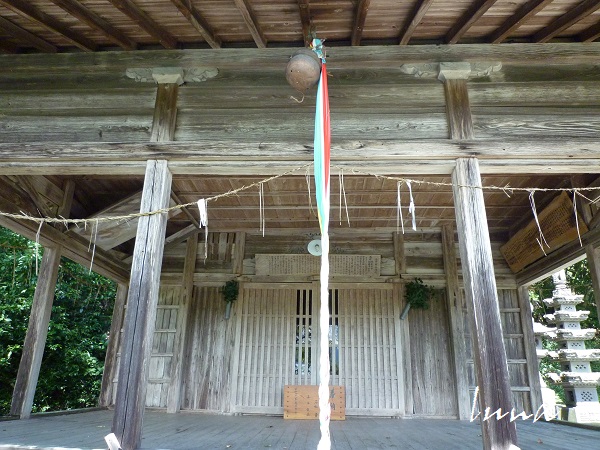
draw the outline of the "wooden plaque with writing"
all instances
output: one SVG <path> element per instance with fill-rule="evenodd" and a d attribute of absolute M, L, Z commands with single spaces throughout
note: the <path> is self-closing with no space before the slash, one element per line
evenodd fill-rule
<path fill-rule="evenodd" d="M 543 247 L 545 252 L 549 253 L 561 246 L 578 238 L 578 233 L 583 234 L 589 230 L 579 215 L 576 223 L 573 204 L 568 194 L 564 192 L 558 196 L 543 210 L 537 212 L 539 222 L 545 241 L 541 238 L 537 224 L 534 219 L 525 227 L 519 231 L 504 245 L 500 249 L 511 270 L 515 273 L 544 256 Z"/>
<path fill-rule="evenodd" d="M 311 419 L 318 420 L 319 416 L 318 395 L 318 386 L 304 386 L 286 385 L 284 388 L 284 419 Z M 331 411 L 331 420 L 345 420 L 345 386 L 329 386 Z"/>

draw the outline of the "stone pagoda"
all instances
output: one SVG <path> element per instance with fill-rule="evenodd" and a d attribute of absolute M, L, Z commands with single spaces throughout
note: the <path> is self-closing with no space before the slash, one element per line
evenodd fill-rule
<path fill-rule="evenodd" d="M 553 275 L 553 279 L 556 288 L 553 292 L 553 297 L 543 301 L 546 305 L 553 308 L 555 312 L 544 316 L 548 323 L 555 324 L 557 328 L 546 334 L 558 343 L 558 350 L 547 354 L 553 360 L 559 362 L 562 372 L 558 374 L 551 374 L 552 382 L 563 387 L 565 392 L 566 407 L 560 411 L 559 419 L 582 423 L 600 422 L 600 405 L 596 388 L 600 383 L 600 372 L 591 372 L 591 361 L 600 361 L 600 350 L 596 349 L 585 350 L 585 341 L 592 339 L 595 335 L 595 329 L 581 329 L 581 322 L 587 319 L 590 311 L 577 311 L 575 306 L 583 301 L 583 295 L 576 295 L 567 287 L 565 274 L 564 270 Z"/>

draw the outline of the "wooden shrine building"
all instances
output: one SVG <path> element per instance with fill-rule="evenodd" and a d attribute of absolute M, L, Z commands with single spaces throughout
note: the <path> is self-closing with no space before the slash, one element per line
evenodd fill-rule
<path fill-rule="evenodd" d="M 283 386 L 317 384 L 319 261 L 306 247 L 319 236 L 312 171 L 315 90 L 299 94 L 286 83 L 285 66 L 312 30 L 326 40 L 332 130 L 330 326 L 331 384 L 346 387 L 346 415 L 469 418 L 474 390 L 478 386 L 481 408 L 536 412 L 541 400 L 527 285 L 586 254 L 598 284 L 600 232 L 597 199 L 600 182 L 600 42 L 600 2 L 588 0 L 293 1 L 239 0 L 212 2 L 173 0 L 0 0 L 0 101 L 0 224 L 39 242 L 45 250 L 11 412 L 29 418 L 44 346 L 61 254 L 119 282 L 100 403 L 115 408 L 114 430 L 125 450 L 138 447 L 144 407 L 236 413 L 283 414 Z M 418 278 L 437 289 L 428 310 L 413 310 L 401 321 L 404 284 Z M 483 422 L 485 448 L 507 448 L 516 441 L 514 423 L 491 420 Z M 239 281 L 239 296 L 227 321 L 221 288 L 229 280 Z M 85 224 L 41 223 L 22 216 L 89 219 Z M 200 227 L 198 200 L 207 200 L 208 234 Z M 173 206 L 167 213 L 131 217 Z"/>

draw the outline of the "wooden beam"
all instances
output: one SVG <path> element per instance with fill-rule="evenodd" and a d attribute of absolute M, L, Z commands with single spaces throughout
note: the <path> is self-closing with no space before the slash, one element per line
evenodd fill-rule
<path fill-rule="evenodd" d="M 470 417 L 471 409 L 467 368 L 467 353 L 463 321 L 463 311 L 464 297 L 459 281 L 457 259 L 454 236 L 454 226 L 446 223 L 442 228 L 442 246 L 444 269 L 446 280 L 446 291 L 449 315 L 449 322 L 454 362 L 458 411 L 458 418 L 465 421 Z"/>
<path fill-rule="evenodd" d="M 188 238 L 184 263 L 184 269 L 182 279 L 182 293 L 178 312 L 173 354 L 171 366 L 167 403 L 167 413 L 175 413 L 179 411 L 181 406 L 182 384 L 183 377 L 184 357 L 185 351 L 189 344 L 187 337 L 188 321 L 192 320 L 188 315 L 189 307 L 193 299 L 194 277 L 196 265 L 198 245 L 198 234 L 196 233 Z"/>
<path fill-rule="evenodd" d="M 91 28 L 96 30 L 103 34 L 110 40 L 121 47 L 126 50 L 135 50 L 138 44 L 106 20 L 76 0 L 50 0 L 55 4 L 63 9 L 73 16 L 77 18 Z"/>
<path fill-rule="evenodd" d="M 74 194 L 76 186 L 75 182 L 71 179 L 67 179 L 64 183 L 63 188 L 63 197 L 61 202 L 58 206 L 57 211 L 57 217 L 67 218 L 71 216 L 71 212 L 72 206 L 74 199 Z"/>
<path fill-rule="evenodd" d="M 255 15 L 248 0 L 234 0 L 234 1 L 244 20 L 258 48 L 266 48 L 267 41 L 259 25 Z"/>
<path fill-rule="evenodd" d="M 443 81 L 446 103 L 446 113 L 448 122 L 449 134 L 449 139 L 460 140 L 472 140 L 474 137 L 474 130 L 468 94 L 467 79 L 471 71 L 469 63 L 440 63 L 439 79 Z"/>
<path fill-rule="evenodd" d="M 192 224 L 172 234 L 165 239 L 165 248 L 167 249 L 180 243 L 189 238 L 190 236 L 199 232 L 199 228 L 195 225 Z"/>
<path fill-rule="evenodd" d="M 312 24 L 311 20 L 309 0 L 298 0 L 298 4 L 301 22 L 302 26 L 302 30 L 305 43 L 305 46 L 309 46 L 312 41 Z"/>
<path fill-rule="evenodd" d="M 400 45 L 407 45 L 417 27 L 423 19 L 429 8 L 433 2 L 433 0 L 417 0 L 409 18 L 406 21 L 400 34 Z"/>
<path fill-rule="evenodd" d="M 142 217 L 139 222 L 134 250 L 126 312 L 116 400 L 112 431 L 117 437 L 123 450 L 135 450 L 140 446 L 149 367 L 155 323 L 163 252 L 167 218 L 165 214 Z M 140 212 L 148 212 L 167 207 L 171 188 L 171 177 L 166 161 L 148 160 Z"/>
<path fill-rule="evenodd" d="M 121 332 L 123 325 L 126 301 L 127 299 L 128 285 L 123 283 L 119 283 L 117 289 L 108 339 L 108 344 L 106 352 L 99 402 L 99 407 L 107 407 L 113 405 L 113 390 L 114 380 L 116 376 L 118 351 L 121 339 Z"/>
<path fill-rule="evenodd" d="M 46 202 L 38 193 L 35 187 L 31 182 L 30 178 L 26 176 L 17 176 L 17 180 L 20 186 L 27 194 L 35 206 L 39 213 L 43 217 L 54 217 L 54 213 L 49 207 Z"/>
<path fill-rule="evenodd" d="M 178 87 L 178 83 L 158 83 L 151 134 L 150 142 L 166 142 L 173 141 L 177 115 L 177 107 Z"/>
<path fill-rule="evenodd" d="M 88 242 L 78 236 L 68 236 L 61 232 L 55 228 L 48 225 L 43 225 L 41 229 L 39 241 L 42 246 L 63 246 L 63 256 L 64 256 L 84 266 L 89 265 L 91 257 L 91 252 Z M 129 269 L 127 265 L 113 257 L 102 249 L 96 248 L 94 259 L 94 263 L 93 270 L 102 275 L 117 281 L 126 281 L 129 277 Z M 10 229 L 15 232 L 35 241 L 38 230 L 38 224 L 28 220 L 17 220 L 5 217 L 0 217 L 0 225 Z M 0 208 L 3 211 L 19 212 L 15 210 L 11 210 L 9 205 L 2 202 Z"/>
<path fill-rule="evenodd" d="M 231 70 L 246 70 L 251 66 L 263 72 L 272 71 L 279 74 L 288 61 L 293 49 L 272 47 L 261 52 L 251 48 L 227 48 L 215 53 L 213 49 L 157 50 L 134 53 L 129 52 L 100 52 L 92 54 L 34 54 L 24 58 L 20 55 L 7 55 L 2 58 L 5 65 L 11 67 L 11 71 L 2 73 L 3 80 L 17 79 L 43 75 L 52 77 L 60 73 L 98 74 L 98 67 L 102 67 L 104 75 L 117 74 L 121 77 L 128 68 L 180 67 L 184 69 L 197 68 L 200 60 L 205 67 L 217 67 L 221 73 Z M 484 44 L 436 45 L 378 46 L 343 47 L 332 46 L 327 48 L 328 64 L 331 70 L 356 70 L 357 63 L 372 70 L 397 70 L 400 64 L 430 63 L 434 61 L 476 62 L 487 61 L 499 61 L 505 66 L 511 65 L 526 68 L 541 66 L 548 70 L 554 65 L 595 65 L 600 58 L 600 42 L 585 46 L 580 43 L 558 43 L 544 44 L 517 43 L 500 45 Z"/>
<path fill-rule="evenodd" d="M 597 0 L 584 0 L 572 9 L 536 33 L 532 37 L 533 42 L 542 43 L 547 42 L 561 32 L 567 29 L 582 19 L 600 8 L 600 2 Z"/>
<path fill-rule="evenodd" d="M 579 196 L 575 201 L 575 205 L 585 224 L 589 227 L 590 224 L 593 218 L 593 216 L 590 202 L 589 202 Z M 570 177 L 571 187 L 576 188 L 581 188 L 586 187 L 587 183 L 585 183 L 584 174 L 577 174 Z"/>
<path fill-rule="evenodd" d="M 529 383 L 531 408 L 529 414 L 535 414 L 539 408 L 543 403 L 541 388 L 539 368 L 539 361 L 537 356 L 534 331 L 533 330 L 533 320 L 531 306 L 529 298 L 529 289 L 525 286 L 520 286 L 517 291 L 519 306 L 519 312 L 521 324 L 523 332 L 523 337 L 526 361 L 526 365 L 527 375 Z"/>
<path fill-rule="evenodd" d="M 145 12 L 136 4 L 131 0 L 109 0 L 113 5 L 115 7 L 135 22 L 151 36 L 158 40 L 162 46 L 168 49 L 175 49 L 178 44 L 176 38 L 161 27 Z"/>
<path fill-rule="evenodd" d="M 21 41 L 25 44 L 21 46 L 30 46 L 39 50 L 42 52 L 53 53 L 58 52 L 57 47 L 51 44 L 32 33 L 24 29 L 10 21 L 0 16 L 0 30 L 2 30 L 11 36 Z"/>
<path fill-rule="evenodd" d="M 479 411 L 485 411 L 489 407 L 491 412 L 501 408 L 504 413 L 512 410 L 512 397 L 499 308 L 492 253 L 482 190 L 465 186 L 481 186 L 481 180 L 477 158 L 458 158 L 452 176 L 457 226 L 459 237 L 460 252 L 466 299 L 472 322 L 473 358 L 475 363 L 479 393 Z M 508 450 L 517 446 L 516 424 L 506 419 L 493 418 L 481 421 L 484 450 Z"/>
<path fill-rule="evenodd" d="M 579 39 L 583 42 L 592 42 L 600 38 L 600 22 L 596 23 L 596 24 L 591 26 L 579 34 Z"/>
<path fill-rule="evenodd" d="M 180 175 L 216 174 L 220 175 L 233 173 L 260 176 L 279 173 L 311 163 L 312 159 L 306 148 L 312 148 L 310 143 L 297 142 L 261 142 L 191 141 L 164 143 L 74 143 L 70 142 L 26 143 L 0 143 L 0 175 L 30 174 L 59 175 L 139 175 L 144 173 L 144 161 L 159 157 L 168 160 L 172 173 Z M 405 141 L 343 140 L 332 143 L 333 174 L 340 167 L 384 174 L 450 174 L 455 158 L 477 156 L 480 160 L 482 174 L 506 173 L 587 173 L 600 162 L 600 143 L 597 139 L 581 138 L 556 140 L 540 138 L 517 140 L 471 140 L 467 141 L 426 139 Z"/>
<path fill-rule="evenodd" d="M 238 276 L 243 274 L 243 266 L 245 254 L 246 237 L 246 233 L 242 231 L 243 232 L 237 232 L 235 236 L 235 244 L 233 257 L 232 272 Z"/>
<path fill-rule="evenodd" d="M 404 234 L 397 231 L 393 233 L 394 254 L 395 264 L 395 269 L 396 275 L 400 276 L 406 273 L 406 257 L 404 245 Z"/>
<path fill-rule="evenodd" d="M 357 4 L 354 23 L 351 38 L 351 46 L 359 46 L 360 44 L 368 11 L 370 4 L 370 0 L 359 0 Z"/>
<path fill-rule="evenodd" d="M 523 24 L 536 15 L 540 11 L 554 0 L 530 0 L 515 11 L 515 13 L 507 18 L 508 19 L 489 36 L 489 41 L 494 44 L 498 44 L 504 41 L 511 33 L 519 28 Z"/>
<path fill-rule="evenodd" d="M 16 381 L 13 392 L 11 407 L 11 415 L 16 415 L 23 419 L 30 417 L 48 331 L 62 249 L 58 247 L 45 247 L 39 272 L 27 331 L 23 348 Z"/>
<path fill-rule="evenodd" d="M 0 41 L 0 51 L 4 54 L 15 54 L 19 53 L 19 46 L 10 41 L 9 42 L 6 38 L 1 40 Z"/>
<path fill-rule="evenodd" d="M 600 317 L 600 249 L 598 249 L 596 245 L 592 244 L 585 245 L 585 252 L 592 282 L 592 285 L 594 296 L 597 312 L 597 317 Z"/>
<path fill-rule="evenodd" d="M 181 209 L 196 228 L 201 226 L 195 216 L 191 213 L 190 208 L 186 207 L 182 207 Z M 171 197 L 174 202 L 178 205 L 184 204 L 182 200 L 176 195 L 174 191 L 171 192 Z"/>
<path fill-rule="evenodd" d="M 477 0 L 471 4 L 471 5 L 463 15 L 451 28 L 445 38 L 446 43 L 451 44 L 457 43 L 468 30 L 480 17 L 484 15 L 487 10 L 495 4 L 497 0 Z"/>
<path fill-rule="evenodd" d="M 550 253 L 546 256 L 533 263 L 516 274 L 516 280 L 518 285 L 529 285 L 541 280 L 562 269 L 586 258 L 585 249 L 586 245 L 591 245 L 595 247 L 600 245 L 600 227 L 591 230 L 581 236 L 581 245 L 578 239 L 563 246 Z"/>
<path fill-rule="evenodd" d="M 190 0 L 171 0 L 172 2 L 200 34 L 207 43 L 214 49 L 221 47 L 221 40 L 216 35 L 208 23 L 200 13 L 194 6 Z"/>
<path fill-rule="evenodd" d="M 24 0 L 0 0 L 0 5 L 4 6 L 24 17 L 36 23 L 53 32 L 61 35 L 74 45 L 84 51 L 93 51 L 97 50 L 97 45 L 91 40 L 72 30 L 59 21 L 50 16 Z"/>

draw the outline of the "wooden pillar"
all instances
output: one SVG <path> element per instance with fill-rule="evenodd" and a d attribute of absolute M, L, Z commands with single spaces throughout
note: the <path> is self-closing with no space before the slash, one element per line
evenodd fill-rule
<path fill-rule="evenodd" d="M 170 381 L 167 402 L 167 413 L 175 413 L 179 411 L 181 406 L 181 400 L 182 378 L 184 362 L 184 352 L 188 345 L 187 339 L 188 319 L 188 314 L 189 306 L 193 298 L 194 276 L 196 265 L 198 242 L 198 234 L 196 233 L 188 238 L 182 280 L 183 291 L 180 306 L 178 313 L 173 358 L 171 365 Z"/>
<path fill-rule="evenodd" d="M 458 158 L 452 177 L 462 268 L 467 302 L 472 320 L 473 354 L 477 375 L 480 411 L 485 412 L 488 407 L 490 414 L 501 408 L 504 413 L 512 410 L 512 398 L 504 343 L 493 263 L 492 253 L 482 190 L 477 188 L 481 186 L 481 180 L 477 158 Z M 494 416 L 485 420 L 481 418 L 484 450 L 514 450 L 517 442 L 516 425 L 506 417 L 499 419 Z"/>
<path fill-rule="evenodd" d="M 11 415 L 17 415 L 23 419 L 30 417 L 44 350 L 46 341 L 61 255 L 62 247 L 45 247 L 39 272 L 27 331 L 11 403 Z"/>
<path fill-rule="evenodd" d="M 525 355 L 527 363 L 527 371 L 529 382 L 531 409 L 530 413 L 536 414 L 537 410 L 543 403 L 541 388 L 539 369 L 539 363 L 536 350 L 535 337 L 533 329 L 533 322 L 531 306 L 529 299 L 529 290 L 527 286 L 520 286 L 517 291 L 520 313 L 521 324 L 523 332 Z"/>
<path fill-rule="evenodd" d="M 123 339 L 121 347 L 121 357 L 114 418 L 112 429 L 124 450 L 133 450 L 140 447 L 142 426 L 146 395 L 148 373 L 155 323 L 167 218 L 167 213 L 148 216 L 144 216 L 139 219 L 133 256 Z M 140 212 L 149 212 L 168 207 L 171 187 L 171 176 L 165 160 L 151 160 L 147 162 Z"/>
<path fill-rule="evenodd" d="M 446 281 L 446 288 L 450 325 L 454 362 L 458 411 L 459 420 L 465 420 L 470 417 L 471 405 L 469 391 L 467 368 L 467 354 L 464 331 L 463 316 L 463 295 L 459 284 L 456 249 L 455 251 L 454 228 L 451 224 L 444 224 L 442 227 L 442 240 L 443 258 Z"/>
<path fill-rule="evenodd" d="M 100 394 L 99 399 L 99 406 L 103 407 L 107 407 L 113 404 L 113 383 L 116 373 L 117 356 L 121 337 L 121 331 L 123 324 L 128 288 L 128 285 L 119 283 L 118 286 L 114 305 L 108 344 L 105 361 Z"/>
<path fill-rule="evenodd" d="M 594 295 L 598 316 L 596 316 L 600 318 L 600 250 L 594 247 L 592 244 L 588 244 L 585 248 L 588 266 L 592 280 L 592 284 Z"/>

